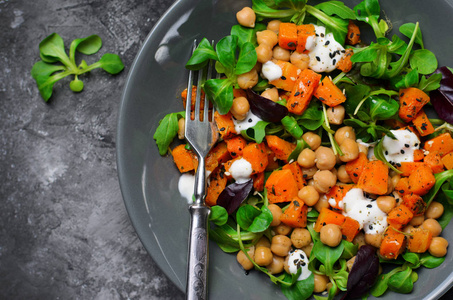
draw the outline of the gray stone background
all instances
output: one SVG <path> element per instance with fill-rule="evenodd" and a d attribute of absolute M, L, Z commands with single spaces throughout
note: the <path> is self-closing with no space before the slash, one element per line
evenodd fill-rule
<path fill-rule="evenodd" d="M 115 139 L 118 111 L 121 94 L 130 66 L 144 39 L 155 23 L 171 4 L 173 0 L 33 0 L 0 0 L 0 266 L 0 299 L 182 299 L 183 295 L 165 276 L 144 249 L 131 225 L 122 200 L 117 178 L 115 156 Z M 88 63 L 98 60 L 102 54 L 109 52 L 119 54 L 127 68 L 117 76 L 110 75 L 101 70 L 96 70 L 82 77 L 86 90 L 77 94 L 69 90 L 69 79 L 63 79 L 55 85 L 54 93 L 48 104 L 43 101 L 30 74 L 33 64 L 39 60 L 38 43 L 54 31 L 64 38 L 67 48 L 73 39 L 98 34 L 105 44 L 99 53 L 86 58 Z M 453 299 L 451 292 L 444 299 Z"/>

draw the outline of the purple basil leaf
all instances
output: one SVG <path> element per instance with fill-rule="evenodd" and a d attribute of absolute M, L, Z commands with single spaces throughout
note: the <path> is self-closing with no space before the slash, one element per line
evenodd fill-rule
<path fill-rule="evenodd" d="M 233 183 L 227 186 L 220 194 L 217 201 L 217 205 L 221 206 L 225 208 L 229 214 L 233 213 L 241 204 L 247 197 L 251 191 L 253 186 L 253 182 L 251 178 L 247 182 L 241 183 Z"/>
<path fill-rule="evenodd" d="M 284 106 L 266 98 L 261 96 L 256 93 L 251 89 L 247 89 L 247 98 L 249 102 L 251 111 L 254 114 L 263 120 L 269 122 L 278 122 L 288 114 L 288 109 Z"/>
<path fill-rule="evenodd" d="M 433 104 L 435 110 L 440 118 L 449 123 L 453 125 L 453 75 L 451 71 L 447 67 L 443 66 L 443 67 L 437 69 L 434 73 L 438 73 L 442 74 L 442 78 L 439 89 L 430 92 L 431 103 Z"/>
<path fill-rule="evenodd" d="M 343 299 L 355 298 L 359 298 L 369 291 L 374 284 L 377 278 L 379 269 L 379 260 L 374 247 L 367 245 L 363 245 L 358 251 L 352 268 L 350 272 L 348 277 L 347 288 L 347 296 Z"/>

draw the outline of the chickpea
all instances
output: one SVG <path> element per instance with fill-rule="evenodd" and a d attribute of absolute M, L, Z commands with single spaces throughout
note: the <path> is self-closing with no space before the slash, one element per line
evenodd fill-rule
<path fill-rule="evenodd" d="M 353 128 L 349 126 L 345 126 L 340 128 L 335 132 L 335 133 L 334 137 L 337 143 L 340 145 L 342 144 L 345 138 L 351 138 L 352 140 L 356 140 L 356 137 L 355 132 Z"/>
<path fill-rule="evenodd" d="M 278 89 L 274 87 L 274 88 L 267 89 L 261 93 L 261 96 L 268 99 L 273 101 L 275 102 L 279 100 L 279 96 Z"/>
<path fill-rule="evenodd" d="M 311 132 L 306 132 L 308 133 L 303 134 L 302 138 L 309 146 L 311 150 L 315 151 L 321 144 L 321 138 L 320 136 L 316 134 Z"/>
<path fill-rule="evenodd" d="M 398 182 L 401 178 L 401 176 L 399 175 L 395 175 L 391 177 L 391 180 L 393 189 L 395 188 Z"/>
<path fill-rule="evenodd" d="M 281 22 L 280 20 L 273 20 L 269 22 L 267 26 L 267 29 L 273 31 L 278 34 L 279 30 L 279 29 Z"/>
<path fill-rule="evenodd" d="M 320 293 L 326 290 L 327 286 L 328 283 L 330 282 L 328 277 L 324 275 L 322 275 L 314 274 L 314 288 L 313 292 L 316 293 Z"/>
<path fill-rule="evenodd" d="M 337 179 L 335 175 L 331 172 L 327 170 L 323 170 L 316 173 L 313 178 L 314 180 L 314 188 L 320 193 L 327 193 L 336 183 Z"/>
<path fill-rule="evenodd" d="M 310 235 L 309 231 L 305 228 L 295 228 L 291 234 L 291 241 L 294 247 L 299 249 L 303 247 L 308 246 L 312 241 L 311 235 Z"/>
<path fill-rule="evenodd" d="M 380 248 L 382 241 L 383 237 L 382 234 L 365 234 L 365 242 L 368 244 L 377 248 Z"/>
<path fill-rule="evenodd" d="M 244 7 L 243 9 L 238 12 L 237 11 L 236 17 L 239 24 L 246 27 L 252 28 L 255 26 L 256 16 L 254 10 L 249 7 Z"/>
<path fill-rule="evenodd" d="M 273 255 L 270 249 L 271 248 L 263 247 L 257 247 L 255 250 L 255 263 L 259 265 L 260 266 L 266 266 L 272 263 L 273 259 Z"/>
<path fill-rule="evenodd" d="M 336 177 L 337 180 L 337 169 L 333 168 L 329 171 Z"/>
<path fill-rule="evenodd" d="M 238 97 L 233 99 L 233 103 L 231 108 L 230 111 L 236 120 L 244 120 L 246 117 L 249 111 L 250 107 L 248 100 L 244 97 Z"/>
<path fill-rule="evenodd" d="M 315 180 L 311 179 L 307 182 L 307 186 L 309 186 L 314 187 L 314 181 Z"/>
<path fill-rule="evenodd" d="M 277 46 L 273 48 L 273 58 L 279 60 L 283 61 L 287 61 L 287 63 L 290 59 L 290 51 L 286 49 L 279 47 L 281 46 Z"/>
<path fill-rule="evenodd" d="M 394 197 L 390 196 L 379 196 L 376 200 L 378 206 L 380 210 L 388 214 L 396 205 L 396 200 Z"/>
<path fill-rule="evenodd" d="M 302 174 L 304 179 L 309 179 L 313 178 L 314 174 L 319 170 L 314 166 L 315 167 L 307 168 L 301 168 L 302 170 Z"/>
<path fill-rule="evenodd" d="M 318 202 L 314 205 L 314 207 L 318 212 L 322 212 L 321 211 L 323 207 L 328 208 L 330 207 L 330 205 L 327 198 L 326 198 L 324 194 L 323 196 L 319 198 Z"/>
<path fill-rule="evenodd" d="M 441 257 L 445 256 L 447 252 L 448 242 L 447 240 L 441 237 L 433 237 L 433 238 L 429 247 L 429 249 L 428 249 L 430 254 L 436 257 Z"/>
<path fill-rule="evenodd" d="M 359 153 L 358 145 L 357 145 L 356 141 L 350 138 L 345 138 L 340 146 L 340 148 L 344 155 L 340 156 L 340 160 L 344 162 L 348 162 L 354 160 L 358 157 Z"/>
<path fill-rule="evenodd" d="M 274 31 L 268 30 L 267 29 L 262 31 L 256 32 L 257 42 L 260 46 L 260 44 L 264 44 L 268 45 L 271 49 L 278 43 L 278 38 L 277 34 Z"/>
<path fill-rule="evenodd" d="M 309 61 L 310 59 L 308 55 L 307 54 L 303 54 L 296 51 L 294 51 L 290 56 L 290 62 L 297 67 L 302 70 L 307 69 L 308 67 Z"/>
<path fill-rule="evenodd" d="M 243 270 L 251 270 L 254 266 L 252 262 L 250 261 L 242 250 L 240 250 L 237 254 L 237 260 L 240 265 L 245 269 Z M 251 259 L 254 260 L 255 247 L 253 246 L 249 248 L 247 252 Z"/>
<path fill-rule="evenodd" d="M 352 182 L 352 180 L 349 175 L 346 171 L 346 169 L 345 165 L 341 165 L 337 170 L 337 177 L 340 182 L 344 183 L 348 183 Z"/>
<path fill-rule="evenodd" d="M 409 223 L 410 225 L 414 226 L 418 226 L 422 225 L 425 219 L 424 215 L 420 215 L 422 216 L 417 216 L 413 217 Z"/>
<path fill-rule="evenodd" d="M 287 235 L 291 232 L 292 228 L 289 226 L 283 223 L 281 223 L 281 224 L 275 227 L 274 228 L 274 232 L 275 230 L 276 234 L 283 235 Z"/>
<path fill-rule="evenodd" d="M 273 255 L 273 260 L 271 264 L 267 266 L 267 268 L 270 274 L 277 274 L 283 272 L 284 268 L 284 258 L 276 255 Z"/>
<path fill-rule="evenodd" d="M 341 125 L 343 122 L 345 115 L 345 110 L 344 106 L 340 105 L 336 105 L 338 106 L 328 108 L 327 111 L 327 117 L 330 124 Z"/>
<path fill-rule="evenodd" d="M 432 234 L 433 237 L 435 237 L 439 236 L 442 231 L 442 228 L 438 221 L 434 219 L 425 219 L 421 226 L 424 229 L 429 230 Z"/>
<path fill-rule="evenodd" d="M 318 202 L 319 198 L 320 197 L 318 192 L 313 186 L 307 185 L 300 189 L 298 193 L 298 196 L 306 205 L 311 206 L 315 205 Z"/>
<path fill-rule="evenodd" d="M 271 212 L 273 217 L 273 219 L 270 225 L 270 226 L 274 227 L 280 225 L 281 221 L 280 222 L 280 217 L 283 213 L 282 214 L 282 210 L 278 205 L 274 204 L 270 204 L 269 206 L 268 204 L 268 208 Z"/>
<path fill-rule="evenodd" d="M 261 63 L 265 63 L 268 61 L 272 59 L 272 49 L 269 45 L 265 44 L 260 44 L 259 46 L 255 48 L 257 55 L 257 61 Z"/>
<path fill-rule="evenodd" d="M 180 139 L 184 139 L 185 135 L 185 118 L 180 118 L 178 121 L 178 138 Z"/>
<path fill-rule="evenodd" d="M 339 244 L 342 240 L 342 235 L 341 230 L 339 225 L 333 224 L 327 224 L 321 228 L 320 234 L 320 238 L 321 242 L 328 246 L 333 247 L 335 247 L 339 245 Z"/>
<path fill-rule="evenodd" d="M 425 215 L 426 219 L 427 218 L 437 219 L 441 217 L 444 211 L 444 208 L 442 204 L 436 201 L 432 201 L 431 203 L 426 210 Z"/>
<path fill-rule="evenodd" d="M 348 271 L 350 272 L 352 268 L 356 258 L 356 256 L 353 256 L 352 258 L 348 260 L 346 264 L 347 264 Z"/>
<path fill-rule="evenodd" d="M 367 146 L 362 143 L 358 143 L 359 153 L 363 153 L 367 155 L 368 153 L 368 146 Z"/>
<path fill-rule="evenodd" d="M 319 170 L 329 170 L 333 168 L 335 166 L 336 162 L 336 158 L 334 153 L 332 149 L 327 147 L 321 146 L 316 149 L 315 153 L 316 159 L 316 165 Z"/>
<path fill-rule="evenodd" d="M 410 234 L 412 229 L 414 229 L 414 226 L 410 225 L 406 225 L 401 231 L 405 233 Z"/>
<path fill-rule="evenodd" d="M 240 75 L 239 74 L 237 78 L 239 87 L 243 89 L 246 89 L 251 88 L 257 84 L 258 82 L 258 72 L 254 69 L 252 69 L 252 70 L 246 73 Z"/>
<path fill-rule="evenodd" d="M 284 256 L 288 255 L 292 245 L 291 240 L 288 236 L 284 235 L 275 235 L 272 239 L 271 244 L 271 248 L 270 248 L 273 253 L 274 254 L 280 256 Z"/>
<path fill-rule="evenodd" d="M 306 148 L 299 154 L 297 161 L 300 166 L 304 168 L 310 168 L 314 166 L 316 157 L 315 153 L 313 150 Z"/>
<path fill-rule="evenodd" d="M 311 244 L 310 242 L 310 244 L 306 246 L 301 248 L 301 250 L 303 250 L 306 254 L 309 259 L 311 252 L 314 245 L 313 241 Z"/>
<path fill-rule="evenodd" d="M 364 245 L 366 245 L 365 239 L 365 235 L 361 230 L 355 237 L 352 242 L 353 244 L 357 244 L 359 248 Z"/>
<path fill-rule="evenodd" d="M 255 248 L 261 247 L 265 247 L 270 248 L 271 243 L 270 243 L 269 239 L 265 236 L 262 236 L 255 245 Z"/>

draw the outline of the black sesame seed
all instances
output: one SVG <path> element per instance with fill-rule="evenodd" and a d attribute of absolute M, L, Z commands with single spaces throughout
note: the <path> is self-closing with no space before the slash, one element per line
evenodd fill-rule
<path fill-rule="evenodd" d="M 402 148 L 400 152 L 402 153 L 400 154 L 405 154 L 405 152 Z"/>
<path fill-rule="evenodd" d="M 316 56 L 316 60 L 319 61 L 321 61 L 320 57 Z"/>
<path fill-rule="evenodd" d="M 336 59 L 333 59 L 332 64 L 335 65 L 336 65 Z"/>
<path fill-rule="evenodd" d="M 369 204 L 365 207 L 370 208 L 372 208 L 372 206 L 373 205 Z"/>
<path fill-rule="evenodd" d="M 252 119 L 248 119 L 248 122 L 251 123 L 254 121 Z"/>
<path fill-rule="evenodd" d="M 329 39 L 325 44 L 325 46 L 329 45 L 330 43 Z"/>
<path fill-rule="evenodd" d="M 407 148 L 409 148 L 411 146 L 408 144 L 403 145 Z"/>

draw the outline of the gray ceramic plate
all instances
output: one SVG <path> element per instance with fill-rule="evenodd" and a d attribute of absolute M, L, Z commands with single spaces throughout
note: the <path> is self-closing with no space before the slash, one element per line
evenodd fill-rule
<path fill-rule="evenodd" d="M 203 37 L 216 40 L 228 34 L 231 26 L 235 24 L 235 12 L 246 5 L 250 5 L 249 1 L 227 0 L 184 0 L 176 2 L 155 26 L 145 41 L 131 69 L 123 95 L 119 119 L 117 143 L 117 160 L 121 188 L 126 206 L 133 224 L 144 246 L 163 271 L 181 290 L 185 290 L 185 274 L 189 217 L 186 201 L 179 194 L 177 188 L 179 174 L 170 156 L 160 157 L 152 137 L 160 119 L 167 113 L 183 110 L 179 94 L 185 87 L 187 75 L 184 65 L 189 57 L 190 47 L 194 38 L 199 40 Z M 425 45 L 439 57 L 440 64 L 453 66 L 451 51 L 453 47 L 453 23 L 451 19 L 453 12 L 453 0 L 424 1 L 420 0 L 381 0 L 381 7 L 397 29 L 402 23 L 420 21 L 424 36 Z M 210 243 L 209 293 L 211 299 L 284 299 L 284 295 L 263 275 L 253 271 L 247 276 L 237 263 L 234 255 L 224 254 L 215 244 Z M 434 270 L 421 270 L 419 279 L 412 294 L 402 295 L 387 293 L 383 299 L 430 299 L 439 297 L 449 288 L 453 280 L 453 255 L 449 254 L 444 264 Z M 449 241 L 453 240 L 453 222 L 443 234 Z M 360 1 L 344 1 L 351 7 Z"/>

